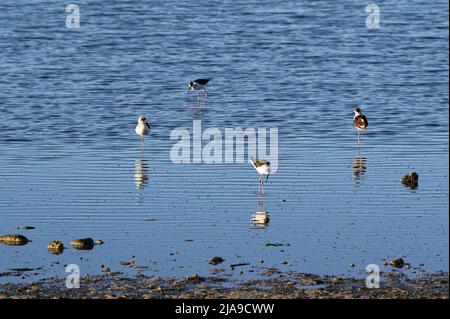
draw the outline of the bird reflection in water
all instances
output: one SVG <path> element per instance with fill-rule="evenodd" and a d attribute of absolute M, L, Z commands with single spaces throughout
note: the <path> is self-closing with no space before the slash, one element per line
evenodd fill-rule
<path fill-rule="evenodd" d="M 361 182 L 363 178 L 367 168 L 366 163 L 366 158 L 360 156 L 359 149 L 357 155 L 353 158 L 352 165 L 352 176 L 353 180 L 357 185 Z"/>
<path fill-rule="evenodd" d="M 268 225 L 270 218 L 270 217 L 264 206 L 264 193 L 260 188 L 258 191 L 258 210 L 251 218 L 252 227 L 255 228 L 264 228 Z"/>
<path fill-rule="evenodd" d="M 136 188 L 138 191 L 139 202 L 142 203 L 143 201 L 142 193 L 141 191 L 143 190 L 147 183 L 149 178 L 148 174 L 149 164 L 147 159 L 146 161 L 142 155 L 141 158 L 136 160 L 135 161 L 134 179 Z"/>

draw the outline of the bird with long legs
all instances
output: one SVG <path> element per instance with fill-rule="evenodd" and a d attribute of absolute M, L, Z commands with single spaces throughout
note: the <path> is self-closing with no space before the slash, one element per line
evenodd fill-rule
<path fill-rule="evenodd" d="M 354 114 L 353 123 L 358 133 L 357 138 L 358 143 L 360 140 L 360 131 L 362 130 L 366 130 L 368 126 L 368 121 L 365 115 L 363 115 L 361 110 L 359 106 L 357 106 L 354 110 Z"/>
<path fill-rule="evenodd" d="M 137 124 L 135 128 L 135 131 L 137 135 L 141 136 L 141 140 L 142 152 L 144 151 L 144 136 L 145 136 L 149 135 L 150 131 L 150 125 L 147 120 L 144 116 L 140 116 L 138 119 Z"/>
<path fill-rule="evenodd" d="M 270 162 L 266 160 L 262 159 L 255 159 L 251 156 L 251 163 L 260 176 L 258 191 L 264 193 L 264 183 L 267 182 L 271 171 L 270 164 Z"/>
<path fill-rule="evenodd" d="M 197 79 L 193 81 L 190 81 L 188 84 L 188 94 L 191 90 L 194 91 L 203 91 L 204 95 L 204 100 L 206 105 L 207 101 L 208 93 L 205 87 L 210 80 L 211 79 Z M 198 93 L 197 98 L 198 108 L 200 105 L 200 96 Z"/>

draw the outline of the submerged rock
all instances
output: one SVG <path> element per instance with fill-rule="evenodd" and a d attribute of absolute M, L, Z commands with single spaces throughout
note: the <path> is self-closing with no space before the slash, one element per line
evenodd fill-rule
<path fill-rule="evenodd" d="M 403 267 L 405 264 L 404 260 L 401 258 L 397 258 L 399 259 L 391 260 L 389 264 L 394 267 L 399 268 L 403 268 Z"/>
<path fill-rule="evenodd" d="M 214 256 L 216 257 L 213 257 L 207 262 L 212 265 L 217 265 L 225 261 L 224 260 L 222 257 Z"/>
<path fill-rule="evenodd" d="M 93 249 L 94 245 L 95 245 L 94 240 L 91 238 L 86 238 L 82 239 L 75 239 L 71 241 L 71 244 L 73 248 L 81 250 L 89 250 Z"/>
<path fill-rule="evenodd" d="M 29 240 L 24 236 L 23 235 L 15 234 L 8 234 L 6 235 L 0 236 L 0 243 L 1 243 L 12 246 L 19 246 L 27 244 Z"/>
<path fill-rule="evenodd" d="M 55 255 L 59 255 L 63 253 L 64 247 L 63 243 L 60 241 L 56 240 L 49 243 L 47 248 L 50 253 Z"/>
<path fill-rule="evenodd" d="M 414 189 L 418 187 L 418 179 L 419 177 L 417 173 L 415 172 L 409 172 L 400 179 L 402 180 L 400 180 L 402 184 L 411 188 L 412 189 Z"/>

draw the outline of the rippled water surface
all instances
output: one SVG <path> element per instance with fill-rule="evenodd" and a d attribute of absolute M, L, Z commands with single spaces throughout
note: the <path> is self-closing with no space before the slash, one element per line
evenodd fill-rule
<path fill-rule="evenodd" d="M 412 267 L 407 274 L 448 269 L 449 204 L 448 93 L 448 1 L 435 1 L 427 6 L 421 1 L 380 1 L 381 29 L 366 28 L 365 1 L 176 1 L 77 1 L 81 11 L 80 30 L 65 28 L 65 5 L 60 1 L 5 1 L 0 6 L 0 234 L 20 233 L 33 241 L 17 248 L 0 244 L 0 274 L 15 268 L 30 268 L 23 279 L 0 275 L 0 281 L 30 281 L 40 277 L 66 276 L 64 264 L 78 264 L 82 273 L 99 273 L 101 264 L 132 275 L 136 271 L 119 264 L 134 256 L 145 274 L 177 277 L 195 273 L 206 275 L 212 267 L 207 262 L 211 256 L 223 256 L 225 273 L 240 278 L 256 276 L 261 266 L 323 274 L 363 276 L 366 265 L 376 263 L 384 270 L 383 260 L 403 256 Z M 249 220 L 258 210 L 258 176 L 249 163 L 219 164 L 175 164 L 170 160 L 171 130 L 181 126 L 192 131 L 193 120 L 201 120 L 202 128 L 278 128 L 278 171 L 269 177 L 263 203 L 271 218 L 267 227 L 253 227 Z M 47 253 L 47 242 L 57 239 L 68 245 L 72 239 L 85 237 L 104 240 L 104 244 L 86 252 L 68 248 L 60 256 Z M 197 110 L 195 94 L 187 95 L 187 82 L 198 77 L 210 77 L 208 105 Z M 359 103 L 370 123 L 359 144 L 352 123 L 352 109 Z M 144 113 L 153 125 L 142 155 L 140 141 L 133 130 L 138 116 Z M 412 190 L 400 184 L 399 179 L 408 171 L 419 172 L 419 188 Z M 232 271 L 229 266 L 238 263 L 251 263 Z M 266 242 L 284 244 L 279 247 L 265 247 Z M 27 225 L 36 227 L 32 230 L 15 229 Z"/>

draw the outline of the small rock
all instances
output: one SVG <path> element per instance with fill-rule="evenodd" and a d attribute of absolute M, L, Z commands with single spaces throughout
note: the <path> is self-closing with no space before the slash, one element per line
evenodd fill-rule
<path fill-rule="evenodd" d="M 392 260 L 389 264 L 394 267 L 397 268 L 402 268 L 405 264 L 403 259 L 401 258 L 397 258 L 399 259 Z"/>
<path fill-rule="evenodd" d="M 89 250 L 93 249 L 94 245 L 95 244 L 93 239 L 89 238 L 86 238 L 82 239 L 76 239 L 71 241 L 71 244 L 73 248 L 81 250 Z"/>
<path fill-rule="evenodd" d="M 213 257 L 207 262 L 212 265 L 217 265 L 225 261 L 224 260 L 222 257 L 214 256 L 216 257 Z"/>
<path fill-rule="evenodd" d="M 64 247 L 63 243 L 61 241 L 55 240 L 51 242 L 50 242 L 47 247 L 49 252 L 52 254 L 57 255 L 59 255 L 63 253 Z"/>
<path fill-rule="evenodd" d="M 401 183 L 411 188 L 412 189 L 414 189 L 418 187 L 418 179 L 419 177 L 417 173 L 415 172 L 409 172 L 400 179 Z"/>
<path fill-rule="evenodd" d="M 287 265 L 288 263 L 288 261 L 284 260 L 280 262 L 282 263 L 280 264 Z"/>
<path fill-rule="evenodd" d="M 0 243 L 3 243 L 7 245 L 14 246 L 19 246 L 27 244 L 29 241 L 25 236 L 17 234 L 8 234 L 6 235 L 0 236 Z"/>
<path fill-rule="evenodd" d="M 355 264 L 354 263 L 350 263 L 349 266 L 349 267 L 354 268 L 355 266 Z"/>

